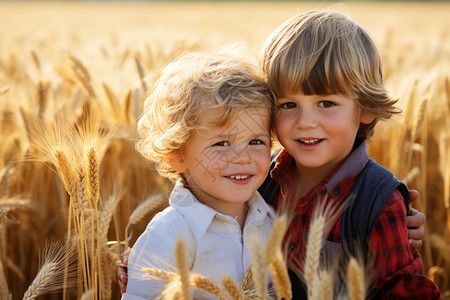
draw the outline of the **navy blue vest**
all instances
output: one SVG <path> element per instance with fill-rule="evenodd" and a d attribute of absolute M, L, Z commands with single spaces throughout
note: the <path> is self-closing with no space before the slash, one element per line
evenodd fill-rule
<path fill-rule="evenodd" d="M 368 246 L 369 236 L 376 221 L 379 217 L 386 202 L 395 189 L 399 189 L 404 199 L 408 215 L 409 213 L 409 195 L 408 190 L 405 185 L 399 180 L 395 178 L 391 172 L 370 158 L 367 164 L 358 177 L 349 195 L 351 199 L 349 204 L 342 216 L 341 225 L 344 255 L 347 256 L 355 256 L 359 253 L 369 253 Z M 276 181 L 269 175 L 258 190 L 267 203 L 271 204 L 275 196 L 278 194 L 280 187 Z M 290 271 L 290 276 L 293 293 L 293 299 L 306 299 L 306 294 L 304 285 L 294 272 Z M 272 159 L 271 170 L 275 165 L 275 157 L 278 155 L 273 155 Z M 371 296 L 375 295 L 378 291 L 372 291 Z"/>

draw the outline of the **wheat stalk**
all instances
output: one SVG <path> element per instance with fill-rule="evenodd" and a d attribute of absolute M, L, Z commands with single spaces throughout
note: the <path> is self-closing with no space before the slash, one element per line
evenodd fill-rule
<path fill-rule="evenodd" d="M 94 300 L 96 296 L 96 294 L 95 296 L 96 292 L 95 289 L 92 288 L 88 290 L 82 294 L 81 299 L 82 300 Z"/>
<path fill-rule="evenodd" d="M 104 90 L 110 105 L 113 111 L 115 117 L 118 118 L 120 114 L 120 110 L 117 98 L 114 93 L 112 89 L 105 83 L 102 83 L 103 90 Z"/>
<path fill-rule="evenodd" d="M 144 69 L 140 60 L 136 55 L 135 60 L 136 66 L 138 71 L 141 84 L 141 85 L 144 95 L 147 91 L 147 87 L 144 79 L 145 75 Z"/>
<path fill-rule="evenodd" d="M 5 300 L 9 299 L 9 291 L 6 279 L 4 273 L 3 265 L 2 263 L 2 259 L 0 259 L 0 300 Z M 0 231 L 2 230 L 2 225 L 0 222 Z M 1 215 L 0 217 L 0 221 L 1 221 Z M 1 212 L 1 208 L 0 210 Z"/>
<path fill-rule="evenodd" d="M 178 238 L 176 242 L 175 249 L 176 265 L 180 279 L 183 299 L 188 300 L 192 299 L 191 290 L 190 279 L 188 265 L 186 259 L 186 252 L 185 245 L 181 238 Z"/>

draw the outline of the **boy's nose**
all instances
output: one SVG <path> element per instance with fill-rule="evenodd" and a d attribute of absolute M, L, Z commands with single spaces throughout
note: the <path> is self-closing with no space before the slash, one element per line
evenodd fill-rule
<path fill-rule="evenodd" d="M 231 158 L 231 162 L 235 164 L 244 164 L 249 163 L 251 159 L 249 154 L 248 151 L 248 147 L 240 147 L 234 149 L 234 152 Z"/>
<path fill-rule="evenodd" d="M 299 128 L 305 129 L 309 128 L 313 128 L 317 126 L 317 121 L 316 119 L 313 111 L 306 109 L 301 109 L 303 110 L 299 110 L 299 112 L 297 116 L 296 125 Z"/>

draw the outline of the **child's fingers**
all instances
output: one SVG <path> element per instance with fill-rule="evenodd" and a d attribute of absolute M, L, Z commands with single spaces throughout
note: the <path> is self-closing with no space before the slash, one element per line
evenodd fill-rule
<path fill-rule="evenodd" d="M 423 226 L 425 222 L 425 215 L 419 211 L 413 208 L 410 208 L 410 211 L 411 215 L 406 217 L 406 221 L 408 229 L 409 228 L 417 228 L 422 227 L 422 232 L 423 230 Z M 423 238 L 423 237 L 424 236 L 420 237 Z"/>
<path fill-rule="evenodd" d="M 419 240 L 409 239 L 409 242 L 411 246 L 412 247 L 418 250 L 422 247 L 422 242 L 423 244 L 422 240 Z"/>
<path fill-rule="evenodd" d="M 418 191 L 416 190 L 409 190 L 409 203 L 413 203 L 414 201 L 418 199 L 419 195 Z"/>

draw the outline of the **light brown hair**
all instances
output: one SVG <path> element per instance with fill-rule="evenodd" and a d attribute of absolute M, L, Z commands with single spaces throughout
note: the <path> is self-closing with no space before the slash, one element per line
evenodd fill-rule
<path fill-rule="evenodd" d="M 277 98 L 287 93 L 302 92 L 307 95 L 315 94 L 319 95 L 340 94 L 353 98 L 356 102 L 360 111 L 364 110 L 375 115 L 374 121 L 369 124 L 361 124 L 357 136 L 362 139 L 369 139 L 373 134 L 374 128 L 377 122 L 382 119 L 389 119 L 391 115 L 401 112 L 393 105 L 398 101 L 390 98 L 383 82 L 381 61 L 378 51 L 374 42 L 363 28 L 342 14 L 332 11 L 321 10 L 302 13 L 290 18 L 278 27 L 267 40 L 263 48 L 261 56 L 262 71 L 266 74 L 268 83 Z"/>
<path fill-rule="evenodd" d="M 194 130 L 199 129 L 202 113 L 207 108 L 216 108 L 223 113 L 215 125 L 221 125 L 238 113 L 250 108 L 267 109 L 272 116 L 273 104 L 273 97 L 264 79 L 260 74 L 255 66 L 241 59 L 235 59 L 225 54 L 189 53 L 168 64 L 157 81 L 154 91 L 144 102 L 144 112 L 137 124 L 140 138 L 137 143 L 137 149 L 144 157 L 155 162 L 158 173 L 175 180 L 180 175 L 168 165 L 170 154 L 184 145 Z"/>

